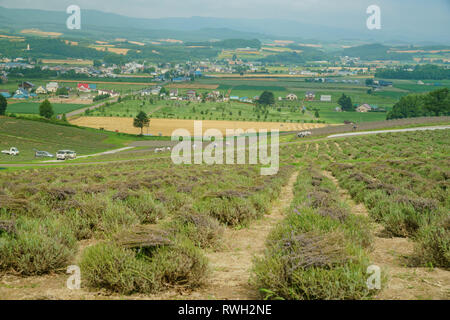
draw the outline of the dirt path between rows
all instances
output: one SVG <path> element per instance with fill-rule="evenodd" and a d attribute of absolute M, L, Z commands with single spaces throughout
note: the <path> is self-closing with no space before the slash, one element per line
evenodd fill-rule
<path fill-rule="evenodd" d="M 212 273 L 207 285 L 199 290 L 182 297 L 184 299 L 203 299 L 240 300 L 259 299 L 258 291 L 249 284 L 249 280 L 254 256 L 262 256 L 266 247 L 266 240 L 269 233 L 275 226 L 279 222 L 285 218 L 284 212 L 289 206 L 293 199 L 293 187 L 299 172 L 295 172 L 290 178 L 287 184 L 282 190 L 279 198 L 274 204 L 269 215 L 265 216 L 260 220 L 254 222 L 247 228 L 238 230 L 229 228 L 224 232 L 223 239 L 224 243 L 220 251 L 206 253 L 212 268 Z"/>
<path fill-rule="evenodd" d="M 293 198 L 293 187 L 298 175 L 298 171 L 290 177 L 287 185 L 283 187 L 279 199 L 274 203 L 270 213 L 259 220 L 251 223 L 250 227 L 238 230 L 226 228 L 223 235 L 223 244 L 219 250 L 206 252 L 212 271 L 204 286 L 194 291 L 186 291 L 181 288 L 158 293 L 153 295 L 135 294 L 128 296 L 110 293 L 105 290 L 90 289 L 83 286 L 80 290 L 67 290 L 66 283 L 69 275 L 62 273 L 51 274 L 40 276 L 23 277 L 10 274 L 0 275 L 0 299 L 59 299 L 63 300 L 78 299 L 96 300 L 113 299 L 135 299 L 140 300 L 152 299 L 156 300 L 163 299 L 237 299 L 241 300 L 258 299 L 258 293 L 256 289 L 251 287 L 249 283 L 250 273 L 254 257 L 262 255 L 266 246 L 266 238 L 275 225 L 284 218 L 284 211 L 290 204 Z M 74 265 L 79 263 L 82 251 L 88 246 L 95 244 L 97 240 L 81 240 L 77 255 L 73 260 Z"/>
<path fill-rule="evenodd" d="M 408 266 L 408 259 L 412 257 L 414 249 L 414 243 L 409 238 L 387 237 L 385 234 L 383 225 L 373 222 L 373 228 L 374 238 L 371 252 L 369 253 L 369 257 L 372 263 L 380 267 L 383 273 L 388 277 L 387 284 L 382 289 L 376 297 L 376 299 L 390 300 L 441 299 L 450 299 L 450 271 L 437 268 L 422 268 Z M 334 182 L 341 196 L 349 205 L 353 214 L 368 216 L 367 208 L 362 204 L 356 204 L 346 190 L 340 188 L 338 180 L 328 171 L 323 171 L 324 175 Z"/>

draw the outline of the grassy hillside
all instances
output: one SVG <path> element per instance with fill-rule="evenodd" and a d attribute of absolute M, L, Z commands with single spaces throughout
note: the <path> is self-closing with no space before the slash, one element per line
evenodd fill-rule
<path fill-rule="evenodd" d="M 90 154 L 120 147 L 134 138 L 113 133 L 102 132 L 90 129 L 82 129 L 69 126 L 65 126 L 42 122 L 12 118 L 0 117 L 0 149 L 3 150 L 13 147 L 17 147 L 20 151 L 20 155 L 16 157 L 12 157 L 5 155 L 0 155 L 0 163 L 23 161 L 29 161 L 34 159 L 34 149 L 47 151 L 54 154 L 61 149 L 70 149 L 76 151 L 79 155 L 84 154 Z"/>

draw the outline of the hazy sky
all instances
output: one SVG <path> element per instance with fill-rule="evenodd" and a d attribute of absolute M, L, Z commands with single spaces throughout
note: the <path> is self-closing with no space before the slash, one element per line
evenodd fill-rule
<path fill-rule="evenodd" d="M 381 8 L 383 24 L 404 32 L 412 32 L 420 28 L 427 31 L 440 30 L 450 30 L 450 0 L 19 0 L 0 0 L 0 6 L 15 8 L 27 8 L 64 11 L 71 4 L 78 4 L 82 9 L 93 9 L 135 17 L 148 18 L 184 17 L 198 16 L 236 18 L 281 18 L 322 25 L 350 28 L 361 25 L 367 19 L 366 8 L 372 4 L 378 4 Z"/>

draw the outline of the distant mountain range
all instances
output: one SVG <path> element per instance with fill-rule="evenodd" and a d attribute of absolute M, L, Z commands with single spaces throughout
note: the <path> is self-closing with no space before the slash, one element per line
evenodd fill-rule
<path fill-rule="evenodd" d="M 92 10 L 82 10 L 82 30 L 67 30 L 66 25 L 66 20 L 68 16 L 65 12 L 27 9 L 12 9 L 0 7 L 0 29 L 7 32 L 19 32 L 23 29 L 37 28 L 43 31 L 58 32 L 64 33 L 65 37 L 86 37 L 111 39 L 120 37 L 137 40 L 146 39 L 173 38 L 186 41 L 192 41 L 235 38 L 269 40 L 324 41 L 349 40 L 353 41 L 403 43 L 430 44 L 446 43 L 445 39 L 437 36 L 435 38 L 423 36 L 420 37 L 412 33 L 407 36 L 378 31 L 369 31 L 362 26 L 360 30 L 354 30 L 306 24 L 297 21 L 276 19 L 235 19 L 202 17 L 147 19 L 135 18 Z"/>

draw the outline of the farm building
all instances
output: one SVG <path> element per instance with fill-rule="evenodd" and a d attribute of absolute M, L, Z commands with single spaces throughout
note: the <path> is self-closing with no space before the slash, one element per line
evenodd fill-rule
<path fill-rule="evenodd" d="M 115 97 L 119 96 L 119 93 L 116 92 L 112 90 L 107 90 L 99 89 L 98 92 L 99 95 L 109 95 L 111 97 Z"/>
<path fill-rule="evenodd" d="M 87 92 L 96 91 L 97 89 L 97 88 L 96 84 L 80 83 L 78 83 L 77 88 L 79 91 L 83 92 Z"/>
<path fill-rule="evenodd" d="M 59 87 L 57 82 L 49 82 L 46 86 L 46 88 L 47 92 L 52 93 L 56 93 L 56 91 L 57 91 Z"/>
<path fill-rule="evenodd" d="M 315 92 L 309 91 L 305 94 L 305 97 L 308 102 L 309 101 L 314 101 L 315 97 Z"/>
<path fill-rule="evenodd" d="M 241 102 L 252 103 L 252 100 L 247 97 L 242 97 L 238 100 Z"/>
<path fill-rule="evenodd" d="M 331 102 L 332 100 L 332 99 L 331 95 L 321 95 L 320 101 L 325 102 Z"/>
<path fill-rule="evenodd" d="M 34 93 L 31 93 L 31 94 L 26 90 L 22 88 L 19 88 L 15 93 L 13 97 L 15 99 L 27 99 L 31 97 L 35 97 L 38 96 Z"/>
<path fill-rule="evenodd" d="M 177 97 L 178 95 L 178 89 L 171 89 L 170 92 L 170 97 Z"/>
<path fill-rule="evenodd" d="M 219 98 L 220 94 L 220 92 L 218 91 L 213 91 L 209 93 L 208 92 L 207 98 L 211 100 L 215 100 Z"/>
<path fill-rule="evenodd" d="M 367 104 L 363 104 L 356 108 L 356 111 L 359 112 L 368 112 L 372 110 L 372 107 L 371 106 Z"/>
<path fill-rule="evenodd" d="M 36 86 L 32 83 L 27 81 L 22 82 L 19 86 L 19 88 L 23 88 L 24 89 L 29 90 L 35 87 Z"/>
<path fill-rule="evenodd" d="M 196 98 L 196 91 L 194 90 L 189 90 L 189 92 L 188 90 L 186 94 L 188 98 L 188 99 L 192 100 Z"/>
<path fill-rule="evenodd" d="M 36 91 L 36 94 L 47 94 L 47 92 L 46 88 L 42 87 L 44 86 L 40 86 L 36 89 L 35 93 Z"/>
<path fill-rule="evenodd" d="M 291 93 L 286 96 L 286 100 L 293 101 L 298 100 L 298 99 L 297 95 L 296 95 L 292 93 Z"/>
<path fill-rule="evenodd" d="M 0 95 L 1 95 L 5 98 L 10 98 L 11 96 L 11 95 L 8 90 L 0 90 Z"/>

